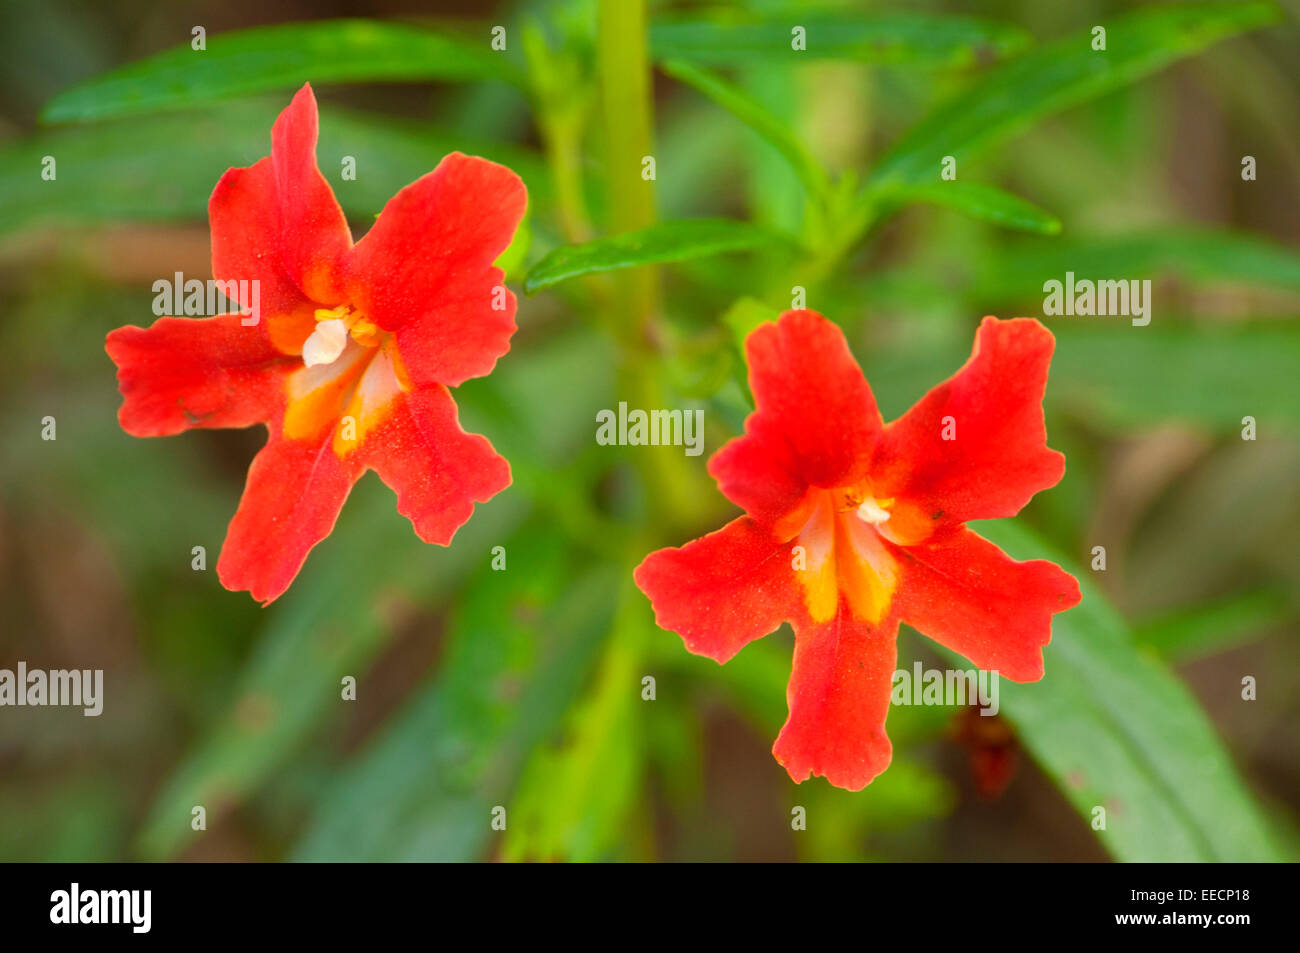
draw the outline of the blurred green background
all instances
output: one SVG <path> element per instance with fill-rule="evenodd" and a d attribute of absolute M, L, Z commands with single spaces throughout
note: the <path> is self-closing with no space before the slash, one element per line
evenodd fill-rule
<path fill-rule="evenodd" d="M 0 709 L 0 860 L 767 860 L 1258 860 L 1300 857 L 1300 664 L 1297 654 L 1300 512 L 1300 158 L 1296 3 L 823 3 L 650 3 L 648 41 L 638 1 L 200 3 L 57 0 L 0 7 L 0 63 L 5 90 L 0 149 L 0 668 L 104 668 L 107 698 L 99 719 L 66 709 Z M 737 433 L 750 405 L 738 341 L 751 326 L 789 306 L 793 286 L 845 329 L 888 420 L 961 365 L 982 314 L 1041 316 L 1044 280 L 1076 276 L 1154 280 L 1154 320 L 1142 329 L 1121 318 L 1046 318 L 1059 340 L 1046 400 L 1050 445 L 1067 454 L 1067 477 L 1013 520 L 979 528 L 1019 559 L 1047 554 L 1081 577 L 1085 603 L 1057 620 L 1041 684 L 1004 687 L 997 720 L 946 707 L 893 709 L 894 764 L 861 794 L 790 780 L 768 751 L 783 720 L 792 637 L 783 629 L 719 668 L 658 629 L 629 572 L 647 551 L 710 531 L 734 512 L 704 473 L 706 457 Z M 448 550 L 420 544 L 379 480 L 366 476 L 290 591 L 267 610 L 220 586 L 212 569 L 262 428 L 137 441 L 117 428 L 118 391 L 102 338 L 117 325 L 150 323 L 154 279 L 209 275 L 205 200 L 222 171 L 268 154 L 271 121 L 305 79 L 322 102 L 320 162 L 359 236 L 390 195 L 456 148 L 510 164 L 530 187 L 530 216 L 505 262 L 519 299 L 519 334 L 495 373 L 455 392 L 466 428 L 486 435 L 513 465 L 515 485 L 476 512 Z M 595 413 L 619 404 L 706 409 L 706 454 L 595 445 Z M 650 226 L 661 264 L 624 271 L 602 237 Z M 950 665 L 930 641 L 904 630 L 898 664 Z M 594 240 L 571 281 L 556 278 L 554 248 Z M 957 157 L 959 190 L 935 191 L 941 156 Z M 790 23 L 807 24 L 808 50 L 789 50 Z M 701 216 L 730 220 L 701 230 L 672 223 Z M 641 155 L 656 157 L 656 181 L 640 179 Z M 1088 569 L 1096 545 L 1107 547 L 1107 571 Z M 1096 24 L 1108 29 L 1106 53 L 1089 47 Z M 342 156 L 357 158 L 357 180 L 340 179 Z M 807 808 L 807 831 L 791 830 L 792 807 Z M 39 178 L 44 155 L 57 158 L 57 180 Z M 207 808 L 207 831 L 191 830 L 193 806 Z M 44 416 L 57 418 L 57 441 L 40 439 Z M 491 570 L 492 547 L 505 546 L 507 570 Z M 1258 679 L 1258 699 L 1242 701 L 1243 677 Z M 193 26 L 206 28 L 207 50 L 190 49 Z M 359 683 L 355 702 L 339 697 L 347 675 Z M 494 25 L 505 26 L 506 50 L 490 49 Z M 506 807 L 506 831 L 491 828 L 493 807 Z M 201 544 L 209 569 L 190 568 Z"/>

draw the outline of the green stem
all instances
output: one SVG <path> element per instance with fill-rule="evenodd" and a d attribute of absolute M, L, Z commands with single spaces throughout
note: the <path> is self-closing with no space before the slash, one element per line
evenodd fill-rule
<path fill-rule="evenodd" d="M 654 179 L 644 176 L 645 160 L 652 155 L 652 83 L 647 45 L 646 0 L 599 0 L 597 58 L 602 126 L 605 134 L 606 180 L 608 203 L 608 233 L 617 234 L 646 227 L 655 222 Z M 621 272 L 615 279 L 618 336 L 621 346 L 619 392 L 632 406 L 649 410 L 666 406 L 661 382 L 662 362 L 656 316 L 659 294 L 657 268 L 649 266 Z M 686 458 L 662 448 L 645 448 L 632 454 L 649 496 L 650 525 L 658 529 L 689 523 L 698 512 L 700 496 Z"/>
<path fill-rule="evenodd" d="M 606 177 L 609 214 L 609 233 L 616 234 L 646 227 L 655 222 L 653 179 L 643 179 L 643 161 L 652 154 L 652 108 L 650 68 L 647 49 L 645 0 L 599 0 L 598 19 L 597 69 L 600 82 L 602 122 L 605 133 Z M 657 299 L 657 270 L 651 266 L 624 272 L 619 281 L 625 321 L 624 342 L 635 347 L 653 339 L 653 317 Z"/>

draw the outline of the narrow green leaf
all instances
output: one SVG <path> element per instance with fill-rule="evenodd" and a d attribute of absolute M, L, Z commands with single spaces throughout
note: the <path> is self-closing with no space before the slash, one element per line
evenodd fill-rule
<path fill-rule="evenodd" d="M 972 18 L 913 14 L 816 13 L 792 8 L 788 13 L 756 15 L 731 11 L 715 19 L 661 20 L 650 26 L 652 52 L 659 59 L 682 59 L 714 65 L 796 63 L 820 59 L 850 60 L 881 65 L 908 64 L 935 67 L 962 67 L 986 62 L 1019 50 L 1028 44 L 1028 36 L 1017 27 Z M 803 28 L 804 49 L 797 49 L 793 44 L 796 26 Z"/>
<path fill-rule="evenodd" d="M 1009 245 L 1005 251 L 983 261 L 975 272 L 975 296 L 1016 301 L 1042 299 L 1044 283 L 1050 280 L 1064 281 L 1067 270 L 1080 279 L 1095 280 L 1122 276 L 1127 279 L 1152 278 L 1167 274 L 1189 281 L 1233 281 L 1268 287 L 1300 289 L 1300 252 L 1255 235 L 1185 226 L 1175 229 L 1152 230 L 1113 236 L 1066 238 L 1049 242 L 1024 241 Z"/>
<path fill-rule="evenodd" d="M 520 83 L 519 71 L 502 53 L 493 53 L 486 30 L 479 43 L 402 25 L 377 21 L 344 19 L 268 26 L 208 36 L 206 50 L 197 51 L 185 44 L 115 70 L 58 94 L 45 108 L 42 119 L 50 123 L 91 120 L 190 107 L 232 97 L 299 87 L 307 81 L 320 85 L 365 81 L 496 80 Z"/>
<path fill-rule="evenodd" d="M 337 707 L 342 675 L 361 676 L 392 635 L 377 609 L 380 591 L 419 592 L 421 599 L 436 597 L 467 570 L 463 558 L 452 550 L 424 545 L 399 523 L 404 519 L 393 511 L 392 493 L 372 478 L 356 486 L 331 538 L 313 554 L 302 575 L 278 603 L 226 713 L 178 767 L 157 798 L 138 840 L 143 858 L 157 861 L 173 856 L 197 835 L 189 827 L 193 806 L 204 805 L 210 822 L 242 801 Z M 521 505 L 507 500 L 480 508 L 457 536 L 457 544 L 482 553 L 521 517 Z"/>
<path fill-rule="evenodd" d="M 1280 591 L 1259 589 L 1160 617 L 1136 628 L 1135 635 L 1139 642 L 1157 651 L 1164 658 L 1178 662 L 1221 652 L 1244 643 L 1272 627 L 1284 624 L 1291 612 L 1289 601 Z"/>
<path fill-rule="evenodd" d="M 932 183 L 912 185 L 888 192 L 888 200 L 896 202 L 924 202 L 944 206 L 963 213 L 973 218 L 1009 228 L 1055 236 L 1062 229 L 1060 220 L 1027 200 L 989 185 L 954 181 L 941 181 Z"/>
<path fill-rule="evenodd" d="M 546 610 L 523 606 L 501 588 L 530 584 L 521 572 L 495 573 L 487 571 L 464 599 L 464 608 L 453 625 L 446 661 L 437 677 L 332 784 L 294 857 L 306 861 L 466 861 L 478 858 L 492 835 L 493 807 L 506 804 L 525 757 L 555 729 L 588 670 L 611 617 L 618 580 L 612 569 L 559 575 Z M 520 623 L 521 608 L 530 608 L 531 624 Z M 526 569 L 547 573 L 542 559 Z M 510 546 L 512 554 L 532 548 Z"/>
<path fill-rule="evenodd" d="M 1105 427 L 1128 433 L 1132 428 L 1177 421 L 1217 434 L 1240 434 L 1243 416 L 1252 415 L 1270 432 L 1296 433 L 1300 422 L 1300 401 L 1296 400 L 1296 381 L 1300 379 L 1300 332 L 1291 321 L 1237 323 L 1200 323 L 1157 312 L 1148 327 L 1133 327 L 1128 317 L 1049 317 L 1042 320 L 1057 337 L 1046 398 L 1051 412 L 1078 412 L 1093 427 Z M 951 375 L 969 355 L 970 337 L 963 333 L 955 339 L 938 343 L 922 339 L 891 351 L 887 357 L 865 354 L 863 364 L 887 419 L 899 415 L 923 395 L 929 384 Z"/>
<path fill-rule="evenodd" d="M 1300 330 L 1292 323 L 1198 326 L 1157 315 L 1148 327 L 1132 327 L 1126 318 L 1051 318 L 1047 324 L 1058 335 L 1049 388 L 1050 400 L 1056 405 L 1078 409 L 1096 424 L 1104 422 L 1124 429 L 1172 420 L 1184 420 L 1220 433 L 1239 433 L 1244 415 L 1252 415 L 1272 432 L 1282 429 L 1295 434 L 1300 415 L 1296 381 L 1300 381 Z"/>
<path fill-rule="evenodd" d="M 661 64 L 664 72 L 704 94 L 749 126 L 778 150 L 788 161 L 800 177 L 811 196 L 821 196 L 829 189 L 829 180 L 825 172 L 805 149 L 792 130 L 763 105 L 742 89 L 707 71 L 682 60 L 671 60 Z"/>
<path fill-rule="evenodd" d="M 91 772 L 84 769 L 54 783 L 7 783 L 0 793 L 0 809 L 5 817 L 24 817 L 24 824 L 6 824 L 0 831 L 0 855 L 6 863 L 106 863 L 121 860 L 123 832 L 129 828 L 131 813 L 127 774 L 101 769 Z M 30 745 L 38 741 L 16 724 L 17 733 L 4 739 L 7 746 Z"/>
<path fill-rule="evenodd" d="M 271 125 L 284 103 L 224 103 L 208 111 L 100 123 L 48 131 L 0 148 L 0 234 L 34 224 L 77 225 L 137 220 L 161 222 L 206 218 L 207 201 L 216 183 L 227 167 L 248 165 L 269 154 Z M 536 198 L 550 182 L 537 158 L 523 150 L 451 136 L 417 122 L 379 117 L 326 107 L 321 110 L 319 163 L 346 213 L 363 222 L 371 221 L 395 191 L 434 168 L 445 154 L 457 150 L 480 155 L 511 166 L 527 181 Z M 340 178 L 341 160 L 352 155 L 360 174 L 350 181 Z M 45 155 L 55 159 L 56 178 L 46 181 L 40 176 Z"/>
<path fill-rule="evenodd" d="M 1076 33 L 1044 47 L 1028 52 L 1001 66 L 929 115 L 898 142 L 873 170 L 869 192 L 903 183 L 919 183 L 936 180 L 943 156 L 954 156 L 961 171 L 965 161 L 989 146 L 1020 131 L 1037 120 L 1144 77 L 1181 58 L 1192 55 L 1219 40 L 1277 20 L 1280 12 L 1272 2 L 1214 2 L 1161 4 L 1106 23 L 1106 51 L 1093 51 L 1090 30 Z"/>
<path fill-rule="evenodd" d="M 1281 859 L 1259 807 L 1240 778 L 1213 727 L 1187 688 L 1153 654 L 1138 647 L 1114 610 L 1078 567 L 1072 568 L 1084 591 L 1081 605 L 1053 619 L 1053 641 L 1044 651 L 1046 674 L 1039 683 L 1021 684 L 1000 680 L 1000 705 L 1024 742 L 1082 816 L 1091 823 L 1097 806 L 1106 810 L 1106 826 L 1096 833 L 1115 858 L 1126 861 L 1269 861 Z M 1072 567 L 1014 520 L 975 523 L 973 527 L 1018 559 L 1041 557 Z"/>
<path fill-rule="evenodd" d="M 589 692 L 570 708 L 562 737 L 556 744 L 539 747 L 531 755 L 512 800 L 511 821 L 501 854 L 504 860 L 568 860 L 587 862 L 616 857 L 621 843 L 626 851 L 628 814 L 636 802 L 644 766 L 644 706 L 639 694 L 644 648 L 651 636 L 659 634 L 649 608 L 628 572 L 622 575 L 619 609 Z"/>
<path fill-rule="evenodd" d="M 696 219 L 661 223 L 644 229 L 579 244 L 563 246 L 552 251 L 533 266 L 524 280 L 524 290 L 528 295 L 578 276 L 659 263 L 676 262 L 720 254 L 788 244 L 790 240 L 776 233 L 740 221 L 723 219 Z"/>

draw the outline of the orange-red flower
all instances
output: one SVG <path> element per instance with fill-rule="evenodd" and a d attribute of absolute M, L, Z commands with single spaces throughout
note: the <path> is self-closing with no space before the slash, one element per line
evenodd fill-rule
<path fill-rule="evenodd" d="M 652 552 L 635 571 L 636 583 L 652 601 L 659 626 L 681 634 L 688 650 L 725 663 L 745 645 L 789 621 L 795 632 L 794 663 L 787 691 L 789 715 L 772 751 L 796 782 L 818 774 L 838 786 L 858 791 L 888 766 L 892 748 L 886 732 L 899 622 L 907 623 L 976 664 L 1019 682 L 1043 676 L 1042 647 L 1050 641 L 1051 615 L 1076 605 L 1081 597 L 1075 579 L 1048 561 L 1017 562 L 963 524 L 970 519 L 1014 516 L 1037 491 L 1057 484 L 1064 472 L 1064 456 L 1047 448 L 1041 403 L 1055 339 L 1033 319 L 983 319 L 968 363 L 896 421 L 884 425 L 870 388 L 837 326 L 812 311 L 792 311 L 757 329 L 747 339 L 750 384 L 757 410 L 746 420 L 745 433 L 715 453 L 708 467 L 724 494 L 748 513 L 687 546 Z"/>
<path fill-rule="evenodd" d="M 268 426 L 269 440 L 252 462 L 242 500 L 229 528 L 217 569 L 223 585 L 267 603 L 287 589 L 312 547 L 330 533 L 351 486 L 370 468 L 397 493 L 397 510 L 410 518 L 420 539 L 445 546 L 474 509 L 510 484 L 510 467 L 484 437 L 463 432 L 449 388 L 490 372 L 514 333 L 515 302 L 492 263 L 509 244 L 526 206 L 526 191 L 519 177 L 501 165 L 455 153 L 392 198 L 364 237 L 355 245 L 342 211 L 316 163 L 317 108 L 310 86 L 303 87 L 273 125 L 271 155 L 246 168 L 229 168 L 209 199 L 213 274 L 218 281 L 259 281 L 258 322 L 237 314 L 201 319 L 162 317 L 148 329 L 126 326 L 108 334 L 106 349 L 118 368 L 121 426 L 135 437 L 172 435 L 190 428 Z"/>

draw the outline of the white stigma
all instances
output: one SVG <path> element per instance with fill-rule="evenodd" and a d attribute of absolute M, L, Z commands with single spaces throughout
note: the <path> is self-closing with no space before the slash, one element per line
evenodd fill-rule
<path fill-rule="evenodd" d="M 348 338 L 348 330 L 343 319 L 331 319 L 318 322 L 314 331 L 304 343 L 302 353 L 304 364 L 308 367 L 333 363 L 341 354 L 346 346 Z"/>
<path fill-rule="evenodd" d="M 887 510 L 881 507 L 874 498 L 869 497 L 859 505 L 855 514 L 866 523 L 877 525 L 882 524 L 890 519 L 890 514 Z"/>

